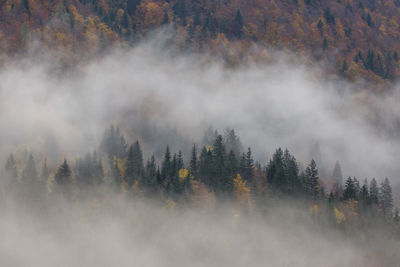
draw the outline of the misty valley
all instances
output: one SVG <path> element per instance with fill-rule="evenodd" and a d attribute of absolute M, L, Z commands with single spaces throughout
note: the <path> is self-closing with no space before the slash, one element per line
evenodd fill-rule
<path fill-rule="evenodd" d="M 400 267 L 400 0 L 263 0 L 213 1 L 177 0 L 0 0 L 0 267 L 109 266 L 172 267 L 180 266 L 201 267 L 265 266 L 278 267 Z"/>
<path fill-rule="evenodd" d="M 360 181 L 355 177 L 343 177 L 340 162 L 336 162 L 328 176 L 321 177 L 315 159 L 303 166 L 288 149 L 277 148 L 265 166 L 254 158 L 250 146 L 246 150 L 234 129 L 225 129 L 221 134 L 209 127 L 199 144 L 183 151 L 171 151 L 167 143 L 164 151 L 158 158 L 154 154 L 145 159 L 139 140 L 129 144 L 119 127 L 113 126 L 106 129 L 97 151 L 89 152 L 83 157 L 65 157 L 59 165 L 45 154 L 32 153 L 25 149 L 12 152 L 3 165 L 0 204 L 3 240 L 0 244 L 0 262 L 5 265 L 37 265 L 54 266 L 88 265 L 108 266 L 117 264 L 121 266 L 141 265 L 150 266 L 202 265 L 221 266 L 265 265 L 285 266 L 396 266 L 398 258 L 397 251 L 400 238 L 400 212 L 394 205 L 390 180 L 386 178 L 379 185 L 376 179 Z M 20 249 L 21 242 L 24 250 L 33 246 L 22 259 L 12 255 L 14 249 Z"/>

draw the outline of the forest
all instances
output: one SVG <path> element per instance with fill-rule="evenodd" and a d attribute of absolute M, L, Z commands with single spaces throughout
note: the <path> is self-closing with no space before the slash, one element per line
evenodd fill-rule
<path fill-rule="evenodd" d="M 165 0 L 0 0 L 0 266 L 144 266 L 154 267 L 199 266 L 398 267 L 400 260 L 400 164 L 400 86 L 400 0 L 235 0 L 229 1 Z"/>
<path fill-rule="evenodd" d="M 250 60 L 265 62 L 273 60 L 270 54 L 277 49 L 295 53 L 312 65 L 322 62 L 327 73 L 343 77 L 351 81 L 366 80 L 375 84 L 376 88 L 381 89 L 388 87 L 399 77 L 399 44 L 400 4 L 399 0 L 265 0 L 237 1 L 157 0 L 6 0 L 0 2 L 0 62 L 6 62 L 7 58 L 19 57 L 20 53 L 35 53 L 40 42 L 40 51 L 58 51 L 63 63 L 74 66 L 81 56 L 92 57 L 100 54 L 109 47 L 127 47 L 144 38 L 156 29 L 170 27 L 174 32 L 171 44 L 180 51 L 205 52 L 224 58 L 228 66 L 234 66 Z"/>
<path fill-rule="evenodd" d="M 130 201 L 146 200 L 155 201 L 165 207 L 181 209 L 205 205 L 219 205 L 230 201 L 235 203 L 235 209 L 244 216 L 251 216 L 255 214 L 268 214 L 268 206 L 294 201 L 315 220 L 328 228 L 332 226 L 344 234 L 357 233 L 367 235 L 373 229 L 383 229 L 394 238 L 400 239 L 400 217 L 398 208 L 394 207 L 391 184 L 388 178 L 383 179 L 379 185 L 376 179 L 360 181 L 355 177 L 342 178 L 341 164 L 337 161 L 329 177 L 320 178 L 317 164 L 312 158 L 303 170 L 289 150 L 278 148 L 264 166 L 254 158 L 250 147 L 244 148 L 234 129 L 226 128 L 222 135 L 210 128 L 204 135 L 202 147 L 193 145 L 189 158 L 184 158 L 181 151 L 172 152 L 167 144 L 162 158 L 157 158 L 153 155 L 148 159 L 144 159 L 139 140 L 129 145 L 118 127 L 110 126 L 104 133 L 98 152 L 88 152 L 83 158 L 67 159 L 52 168 L 47 164 L 47 157 L 37 158 L 27 152 L 9 155 L 2 172 L 4 187 L 1 197 L 15 199 L 36 208 L 56 199 L 62 199 L 69 202 L 84 202 L 92 197 L 94 192 L 102 192 L 93 199 L 108 197 L 107 195 L 122 195 Z"/>

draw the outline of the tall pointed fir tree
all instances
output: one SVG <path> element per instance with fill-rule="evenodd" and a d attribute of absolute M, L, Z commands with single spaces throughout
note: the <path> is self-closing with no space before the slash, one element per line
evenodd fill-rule
<path fill-rule="evenodd" d="M 191 158 L 189 166 L 189 172 L 192 177 L 196 180 L 198 177 L 197 178 L 198 172 L 198 166 L 197 151 L 196 146 L 194 143 L 191 154 Z"/>
<path fill-rule="evenodd" d="M 385 179 L 381 185 L 380 192 L 381 203 L 382 205 L 382 210 L 384 214 L 387 218 L 391 218 L 393 209 L 393 203 L 392 190 L 389 179 L 387 178 L 385 178 Z"/>
<path fill-rule="evenodd" d="M 131 145 L 128 152 L 128 156 L 126 164 L 126 169 L 125 180 L 127 184 L 131 187 L 135 182 L 137 182 L 141 185 L 143 182 L 143 176 L 144 168 L 142 151 L 140 147 L 140 145 L 138 141 L 137 141 L 132 145 Z"/>
<path fill-rule="evenodd" d="M 312 198 L 313 200 L 317 200 L 319 198 L 320 192 L 319 182 L 318 171 L 316 164 L 316 163 L 313 158 L 311 162 L 307 167 L 305 173 L 306 176 L 307 190 L 309 194 Z"/>

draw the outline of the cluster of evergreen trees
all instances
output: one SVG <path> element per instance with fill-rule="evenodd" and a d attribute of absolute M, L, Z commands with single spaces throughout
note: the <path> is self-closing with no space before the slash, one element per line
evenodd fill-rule
<path fill-rule="evenodd" d="M 111 126 L 105 133 L 100 148 L 101 153 L 89 153 L 83 158 L 78 158 L 72 169 L 65 159 L 52 175 L 44 160 L 39 174 L 32 154 L 25 160 L 23 169 L 19 167 L 12 153 L 6 162 L 3 177 L 4 186 L 11 191 L 21 188 L 22 195 L 30 201 L 44 196 L 49 193 L 49 186 L 53 194 L 60 194 L 70 198 L 74 192 L 83 196 L 90 188 L 98 188 L 99 185 L 112 187 L 116 192 L 127 192 L 143 194 L 152 197 L 159 197 L 180 203 L 190 201 L 194 186 L 203 185 L 219 199 L 233 198 L 242 192 L 249 192 L 247 201 L 265 199 L 266 196 L 273 199 L 292 198 L 323 206 L 342 207 L 342 211 L 349 207 L 354 208 L 358 214 L 377 216 L 391 222 L 399 223 L 399 214 L 397 209 L 393 214 L 393 201 L 391 185 L 387 177 L 379 187 L 376 180 L 366 181 L 361 187 L 358 179 L 349 177 L 343 184 L 341 168 L 337 161 L 331 179 L 332 187 L 327 195 L 319 176 L 316 163 L 313 159 L 304 170 L 300 170 L 299 164 L 294 156 L 287 150 L 277 149 L 264 169 L 253 158 L 250 147 L 244 153 L 240 140 L 233 129 L 227 129 L 223 136 L 210 129 L 206 134 L 203 141 L 204 145 L 200 150 L 193 144 L 190 160 L 185 161 L 181 151 L 172 154 L 168 146 L 158 164 L 154 155 L 145 162 L 139 140 L 129 146 L 118 128 Z"/>

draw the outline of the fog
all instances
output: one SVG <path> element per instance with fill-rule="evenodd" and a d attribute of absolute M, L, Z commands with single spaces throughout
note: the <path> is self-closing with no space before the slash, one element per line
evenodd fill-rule
<path fill-rule="evenodd" d="M 84 58 L 65 68 L 54 54 L 35 49 L 23 58 L 10 60 L 0 68 L 0 165 L 4 164 L 9 153 L 25 149 L 59 163 L 62 158 L 83 155 L 86 151 L 97 149 L 105 128 L 112 124 L 119 126 L 129 142 L 140 140 L 146 157 L 155 152 L 159 158 L 168 143 L 174 152 L 179 149 L 187 151 L 194 142 L 200 145 L 205 130 L 211 126 L 221 132 L 227 127 L 235 129 L 245 147 L 251 146 L 256 160 L 264 165 L 277 147 L 288 147 L 304 167 L 314 157 L 322 174 L 328 177 L 337 159 L 341 163 L 344 176 L 390 178 L 393 184 L 400 184 L 398 157 L 400 150 L 399 134 L 400 92 L 398 85 L 382 94 L 370 89 L 362 90 L 366 82 L 348 83 L 338 77 L 330 77 L 322 72 L 323 66 L 306 64 L 299 58 L 279 52 L 269 52 L 267 59 L 249 60 L 238 66 L 227 66 L 226 62 L 209 54 L 180 53 L 168 46 L 168 38 L 161 34 L 143 41 L 130 48 L 109 49 L 102 57 Z M 16 203 L 2 191 L 0 210 L 0 266 L 318 266 L 397 266 L 399 242 L 378 234 L 371 239 L 347 237 L 335 230 L 318 229 L 306 210 L 301 211 L 292 205 L 282 205 L 268 211 L 267 216 L 245 216 L 232 204 L 209 207 L 202 205 L 187 209 L 167 209 L 165 203 L 151 203 L 142 199 L 132 199 L 110 194 L 106 197 L 90 199 L 83 203 L 52 202 L 49 209 L 30 208 Z"/>
<path fill-rule="evenodd" d="M 58 158 L 70 154 L 78 154 L 89 149 L 96 149 L 105 128 L 112 124 L 120 126 L 129 141 L 140 140 L 148 153 L 155 152 L 159 154 L 168 142 L 175 151 L 200 141 L 205 130 L 210 126 L 222 132 L 225 127 L 235 128 L 244 145 L 252 147 L 258 160 L 264 164 L 278 146 L 287 147 L 305 165 L 314 157 L 325 175 L 329 175 L 336 160 L 341 162 L 345 176 L 389 178 L 393 181 L 398 181 L 399 166 L 397 160 L 399 149 L 398 133 L 399 123 L 399 92 L 398 88 L 379 94 L 369 90 L 361 90 L 362 84 L 349 84 L 336 77 L 330 78 L 323 74 L 319 65 L 309 66 L 292 56 L 271 53 L 268 57 L 270 64 L 248 62 L 234 68 L 225 66 L 223 61 L 207 55 L 180 54 L 167 47 L 164 34 L 142 42 L 131 48 L 110 49 L 103 57 L 78 62 L 64 72 L 58 61 L 44 52 L 28 54 L 25 58 L 8 62 L 0 71 L 0 150 L 3 156 L 21 145 L 26 145 L 32 151 L 44 151 L 55 153 L 53 144 L 57 144 Z"/>
<path fill-rule="evenodd" d="M 45 212 L 27 210 L 14 206 L 1 215 L 0 264 L 4 266 L 309 266 L 395 266 L 399 259 L 398 250 L 399 242 L 382 235 L 374 235 L 370 238 L 346 237 L 344 233 L 337 230 L 321 227 L 304 210 L 296 209 L 296 205 L 282 205 L 268 210 L 266 218 L 255 215 L 249 216 L 239 212 L 234 206 L 227 205 L 212 206 L 204 204 L 181 210 L 163 207 L 149 201 L 126 199 L 114 196 L 98 201 L 81 202 L 79 206 L 60 202 L 52 201 L 52 207 Z"/>

